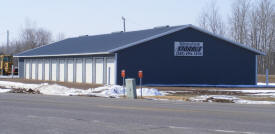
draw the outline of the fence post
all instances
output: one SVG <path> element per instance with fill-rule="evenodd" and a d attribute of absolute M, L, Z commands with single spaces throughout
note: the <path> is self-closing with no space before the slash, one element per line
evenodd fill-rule
<path fill-rule="evenodd" d="M 269 75 L 268 77 L 269 73 L 268 75 L 268 69 L 266 69 L 266 86 L 270 85 L 269 84 Z"/>
<path fill-rule="evenodd" d="M 14 73 L 14 65 L 12 65 L 12 71 L 11 69 L 12 77 L 13 79 Z"/>

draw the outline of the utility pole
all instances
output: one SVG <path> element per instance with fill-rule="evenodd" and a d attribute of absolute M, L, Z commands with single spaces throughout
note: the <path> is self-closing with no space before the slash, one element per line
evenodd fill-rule
<path fill-rule="evenodd" d="M 7 30 L 7 50 L 6 50 L 8 54 L 9 48 L 9 30 Z"/>
<path fill-rule="evenodd" d="M 126 28 L 125 23 L 126 19 L 122 16 L 123 23 L 124 31 L 125 32 L 126 32 Z"/>

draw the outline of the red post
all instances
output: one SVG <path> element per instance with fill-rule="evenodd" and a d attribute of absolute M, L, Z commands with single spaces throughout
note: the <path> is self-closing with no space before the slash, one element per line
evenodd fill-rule
<path fill-rule="evenodd" d="M 123 79 L 123 88 L 124 98 L 125 96 L 125 79 L 126 73 L 124 69 L 121 71 L 121 76 Z"/>
<path fill-rule="evenodd" d="M 142 81 L 143 75 L 143 71 L 139 70 L 141 71 L 138 71 L 138 76 L 140 79 L 140 87 L 141 97 L 142 99 Z"/>

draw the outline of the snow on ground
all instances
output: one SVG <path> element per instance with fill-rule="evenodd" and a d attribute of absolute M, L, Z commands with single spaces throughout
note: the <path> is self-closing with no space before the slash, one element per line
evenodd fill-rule
<path fill-rule="evenodd" d="M 0 93 L 3 93 L 11 91 L 13 89 L 24 89 L 28 90 L 31 89 L 35 91 L 38 91 L 43 94 L 48 95 L 60 95 L 64 96 L 79 95 L 95 96 L 106 97 L 113 97 L 118 98 L 124 95 L 124 91 L 126 95 L 127 94 L 123 87 L 118 85 L 108 85 L 96 88 L 91 88 L 87 90 L 80 89 L 74 88 L 70 88 L 56 84 L 50 84 L 46 83 L 38 84 L 31 84 L 15 82 L 5 81 L 0 81 Z M 225 100 L 229 102 L 237 103 L 242 104 L 275 104 L 275 102 L 269 101 L 257 101 L 243 100 L 235 96 L 221 95 L 200 95 L 202 96 L 191 97 L 190 99 L 191 101 L 200 102 L 213 102 L 217 100 Z M 263 90 L 260 89 L 256 90 L 222 90 L 224 91 L 241 92 L 253 95 L 259 95 L 274 96 L 275 98 L 275 90 Z M 143 88 L 142 91 L 142 95 L 145 96 L 164 96 L 170 94 L 170 92 L 168 91 L 158 91 L 157 89 L 151 88 Z M 137 95 L 140 96 L 141 92 L 139 91 L 141 91 L 138 87 L 137 91 Z"/>
<path fill-rule="evenodd" d="M 92 88 L 87 90 L 72 88 L 65 87 L 57 84 L 50 84 L 46 83 L 38 84 L 30 84 L 15 82 L 4 81 L 0 81 L 0 86 L 3 87 L 10 89 L 14 89 L 23 88 L 27 90 L 30 89 L 37 91 L 38 91 L 43 94 L 50 95 L 61 95 L 65 96 L 76 95 L 91 95 L 105 97 L 119 97 L 124 95 L 124 91 L 122 86 L 116 85 L 104 86 L 96 88 Z M 143 88 L 142 91 L 143 96 L 161 96 L 165 94 L 165 93 L 153 88 Z M 137 89 L 137 95 L 140 96 L 140 89 Z M 1 90 L 0 92 L 8 92 L 11 90 Z M 126 90 L 125 93 L 126 95 Z"/>
<path fill-rule="evenodd" d="M 11 91 L 11 89 L 1 89 L 0 87 L 0 93 L 5 93 Z"/>
<path fill-rule="evenodd" d="M 258 82 L 257 85 L 264 86 L 266 85 L 266 83 Z M 268 85 L 275 86 L 275 83 L 268 83 Z"/>
<path fill-rule="evenodd" d="M 19 78 L 19 76 L 17 75 L 11 76 L 13 75 L 0 75 L 0 78 Z"/>
<path fill-rule="evenodd" d="M 244 93 L 248 95 L 260 96 L 275 97 L 275 90 L 268 90 L 257 89 L 253 90 L 219 90 L 221 91 L 225 91 L 236 92 L 240 92 Z"/>
<path fill-rule="evenodd" d="M 200 96 L 192 97 L 189 99 L 193 102 L 215 102 L 215 100 L 226 100 L 233 103 L 242 104 L 275 104 L 275 102 L 271 101 L 260 101 L 244 100 L 234 96 L 224 95 L 202 95 Z"/>

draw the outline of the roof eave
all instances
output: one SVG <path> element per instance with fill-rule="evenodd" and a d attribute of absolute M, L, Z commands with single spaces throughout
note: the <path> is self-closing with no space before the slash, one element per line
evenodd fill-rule
<path fill-rule="evenodd" d="M 26 56 L 22 55 L 24 56 L 16 55 L 12 57 L 24 58 L 23 57 L 25 58 L 38 57 L 59 57 L 74 56 L 78 56 L 93 55 L 100 55 L 113 54 L 109 52 L 97 52 L 95 53 L 81 53 L 69 54 L 65 54 L 51 55 L 34 55 Z"/>

